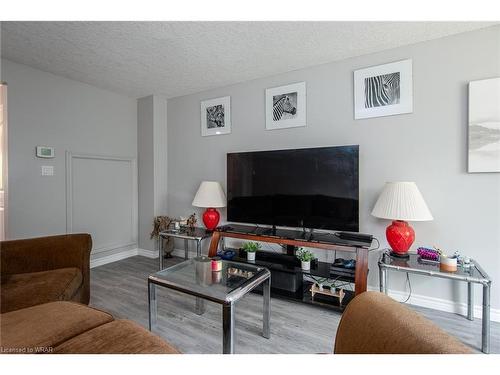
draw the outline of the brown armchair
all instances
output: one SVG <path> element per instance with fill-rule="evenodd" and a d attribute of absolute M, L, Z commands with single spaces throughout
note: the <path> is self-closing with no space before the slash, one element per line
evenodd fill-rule
<path fill-rule="evenodd" d="M 470 349 L 455 338 L 445 332 L 433 323 L 409 308 L 387 296 L 378 292 L 364 292 L 353 299 L 346 308 L 343 314 L 337 330 L 334 352 L 336 354 L 461 354 L 472 353 Z"/>
<path fill-rule="evenodd" d="M 0 292 L 2 313 L 57 300 L 67 300 L 88 304 L 90 296 L 90 254 L 92 247 L 92 240 L 90 234 L 69 234 L 55 236 L 7 241 L 0 242 L 0 265 L 1 281 Z"/>

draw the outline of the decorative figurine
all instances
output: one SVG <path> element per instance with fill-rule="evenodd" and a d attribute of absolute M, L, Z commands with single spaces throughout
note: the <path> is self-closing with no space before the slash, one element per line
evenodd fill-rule
<path fill-rule="evenodd" d="M 197 222 L 196 215 L 196 213 L 191 214 L 187 220 L 187 224 L 190 230 L 193 230 Z"/>
<path fill-rule="evenodd" d="M 173 221 L 174 220 L 167 216 L 158 216 L 154 218 L 153 225 L 153 230 L 150 235 L 150 239 L 156 239 L 159 241 L 163 241 L 162 245 L 165 253 L 164 256 L 166 258 L 172 258 L 172 253 L 174 249 L 174 245 L 173 240 L 169 237 L 159 237 L 159 233 L 163 231 L 168 230 Z"/>

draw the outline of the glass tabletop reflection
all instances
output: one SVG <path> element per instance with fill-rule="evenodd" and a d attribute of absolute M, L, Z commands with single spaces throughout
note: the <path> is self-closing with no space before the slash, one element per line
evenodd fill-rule
<path fill-rule="evenodd" d="M 418 254 L 414 253 L 408 253 L 410 258 L 400 258 L 391 256 L 389 251 L 385 251 L 380 260 L 380 264 L 389 268 L 406 268 L 410 271 L 413 270 L 418 270 L 431 272 L 435 274 L 439 274 L 443 277 L 454 275 L 456 277 L 471 278 L 479 280 L 488 279 L 488 277 L 472 259 L 470 265 L 464 266 L 459 264 L 457 267 L 457 271 L 451 272 L 444 271 L 440 269 L 440 263 L 432 261 L 422 260 Z"/>
<path fill-rule="evenodd" d="M 253 283 L 259 283 L 268 278 L 270 273 L 266 268 L 252 265 L 222 260 L 222 271 L 212 271 L 211 262 L 210 258 L 202 256 L 185 261 L 150 275 L 149 279 L 155 283 L 161 285 L 222 301 L 226 301 L 248 284 Z"/>

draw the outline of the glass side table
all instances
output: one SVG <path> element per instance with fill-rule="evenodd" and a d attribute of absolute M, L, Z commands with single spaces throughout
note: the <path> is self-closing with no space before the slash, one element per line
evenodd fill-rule
<path fill-rule="evenodd" d="M 378 262 L 380 283 L 380 291 L 387 294 L 388 270 L 429 276 L 466 282 L 468 287 L 467 306 L 467 319 L 473 320 L 474 296 L 473 284 L 481 284 L 483 288 L 482 321 L 482 352 L 487 354 L 490 350 L 490 301 L 491 279 L 476 261 L 471 260 L 469 267 L 464 267 L 459 264 L 456 272 L 451 272 L 441 271 L 439 263 L 421 260 L 417 253 L 409 253 L 409 259 L 399 258 L 390 256 L 390 250 L 384 250 Z"/>
<path fill-rule="evenodd" d="M 188 252 L 189 248 L 189 241 L 196 241 L 196 245 L 197 257 L 201 256 L 201 244 L 204 239 L 211 238 L 213 232 L 207 230 L 203 228 L 197 227 L 192 228 L 186 227 L 188 228 L 182 228 L 177 230 L 173 229 L 166 230 L 159 233 L 160 240 L 158 241 L 159 263 L 159 270 L 164 269 L 163 260 L 163 255 L 164 251 L 162 238 L 168 238 L 166 237 L 182 239 L 184 240 L 185 260 L 189 258 Z"/>
<path fill-rule="evenodd" d="M 259 285 L 263 286 L 263 328 L 262 337 L 270 338 L 270 271 L 266 268 L 254 265 L 222 260 L 222 271 L 212 271 L 210 257 L 196 257 L 150 275 L 148 279 L 149 325 L 150 332 L 157 323 L 157 304 L 156 287 L 164 287 L 196 297 L 196 308 L 195 312 L 199 315 L 203 314 L 205 309 L 204 302 L 208 300 L 222 305 L 223 354 L 234 354 L 234 317 L 235 313 L 234 306 L 236 302 Z"/>

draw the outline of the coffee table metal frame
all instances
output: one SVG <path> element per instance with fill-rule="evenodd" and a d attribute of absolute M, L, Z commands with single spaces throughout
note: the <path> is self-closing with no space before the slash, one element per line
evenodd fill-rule
<path fill-rule="evenodd" d="M 251 267 L 255 267 L 256 273 L 253 277 L 249 279 L 226 295 L 225 299 L 221 299 L 198 292 L 196 292 L 183 286 L 167 280 L 155 274 L 149 276 L 148 281 L 149 328 L 151 332 L 157 323 L 157 302 L 156 287 L 160 286 L 197 297 L 196 313 L 200 315 L 204 313 L 205 309 L 204 303 L 198 301 L 208 300 L 222 305 L 223 335 L 223 354 L 234 354 L 234 325 L 235 303 L 240 299 L 259 285 L 263 284 L 263 329 L 262 336 L 268 339 L 270 338 L 270 321 L 271 309 L 270 302 L 271 296 L 270 292 L 271 278 L 271 274 L 268 269 L 247 264 L 227 261 L 222 261 L 232 265 L 238 266 L 240 264 L 246 268 Z M 182 266 L 186 261 L 173 266 Z"/>
<path fill-rule="evenodd" d="M 490 303 L 491 279 L 478 263 L 472 259 L 470 267 L 475 269 L 480 277 L 476 277 L 450 272 L 441 272 L 437 266 L 435 271 L 424 267 L 420 268 L 403 265 L 397 265 L 387 264 L 387 257 L 390 257 L 389 250 L 384 250 L 378 262 L 379 270 L 380 292 L 388 294 L 387 286 L 388 274 L 389 270 L 442 278 L 458 281 L 467 282 L 467 288 L 468 292 L 467 299 L 467 320 L 474 320 L 474 292 L 473 283 L 481 284 L 483 288 L 482 309 L 482 352 L 488 354 L 490 351 Z M 412 253 L 410 256 L 416 257 L 417 255 Z"/>

